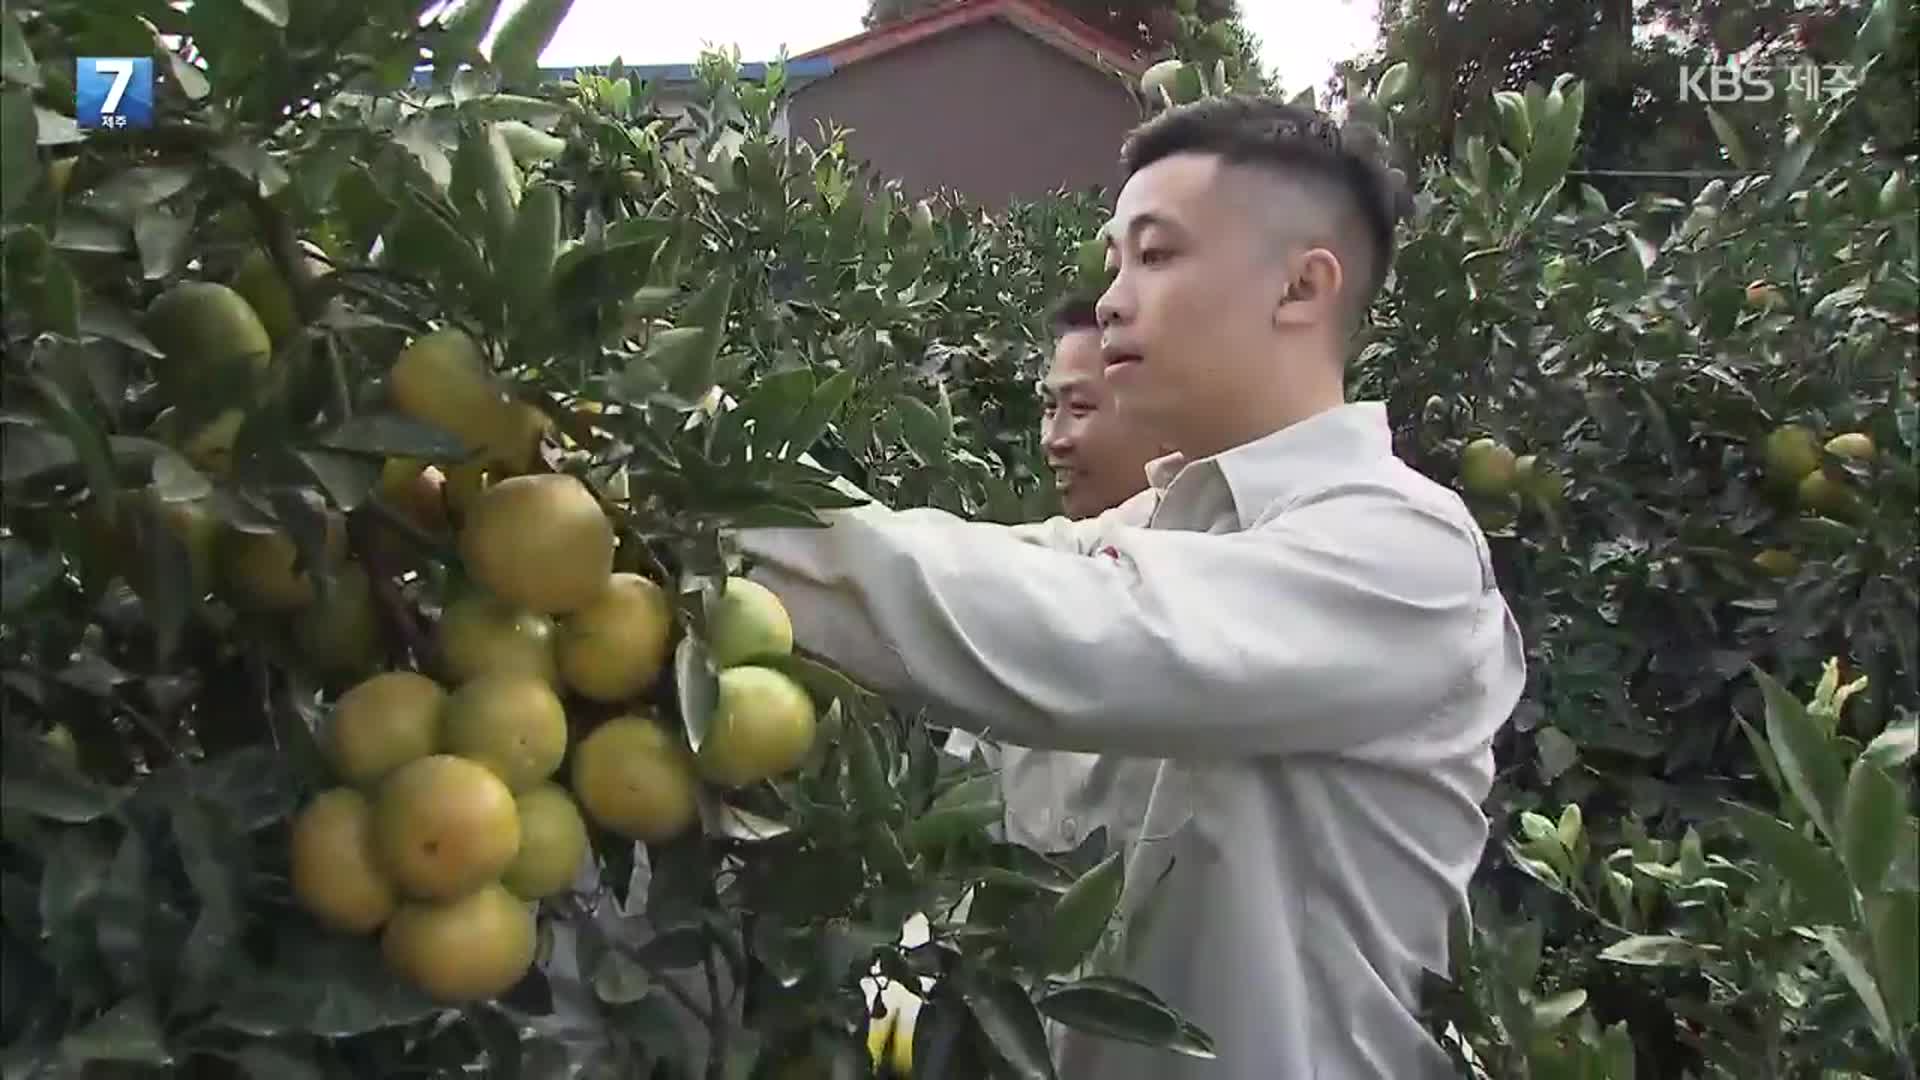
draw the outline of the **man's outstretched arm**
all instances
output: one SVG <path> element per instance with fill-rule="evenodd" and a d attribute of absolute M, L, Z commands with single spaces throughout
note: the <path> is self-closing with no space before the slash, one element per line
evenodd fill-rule
<path fill-rule="evenodd" d="M 924 702 L 957 726 L 1030 746 L 1168 757 L 1333 750 L 1370 741 L 1429 714 L 1467 670 L 1467 650 L 1486 585 L 1476 543 L 1466 526 L 1385 487 L 1358 486 L 1325 494 L 1250 532 L 1222 535 L 1123 527 L 1103 531 L 1104 553 L 1091 557 L 1021 540 L 1014 530 L 928 510 L 893 512 L 873 506 L 836 514 L 831 529 L 748 529 L 740 541 L 759 566 L 754 575 L 786 599 L 800 640 L 877 689 Z"/>

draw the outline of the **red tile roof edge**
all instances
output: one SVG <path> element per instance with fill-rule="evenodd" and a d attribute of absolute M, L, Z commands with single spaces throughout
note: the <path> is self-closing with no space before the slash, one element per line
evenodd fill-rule
<path fill-rule="evenodd" d="M 999 17 L 1046 43 L 1087 54 L 1135 77 L 1144 72 L 1148 64 L 1136 54 L 1134 48 L 1041 0 L 955 0 L 912 16 L 874 28 L 799 55 L 792 59 L 828 58 L 837 69 L 929 38 L 945 32 Z"/>

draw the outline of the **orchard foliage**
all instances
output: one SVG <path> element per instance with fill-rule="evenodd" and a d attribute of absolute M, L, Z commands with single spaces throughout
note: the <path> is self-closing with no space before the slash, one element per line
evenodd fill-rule
<path fill-rule="evenodd" d="M 537 970 L 498 1000 L 448 1008 L 388 973 L 373 943 L 322 929 L 292 898 L 288 848 L 292 816 L 331 781 L 323 743 L 350 671 L 443 669 L 436 625 L 470 576 L 450 530 L 477 492 L 516 473 L 571 474 L 599 500 L 620 539 L 615 570 L 646 575 L 671 595 L 676 643 L 667 675 L 632 702 L 566 701 L 573 746 L 622 710 L 651 709 L 692 749 L 709 737 L 716 692 L 709 623 L 734 559 L 724 532 L 849 503 L 833 472 L 892 505 L 931 505 L 1012 522 L 1050 513 L 1033 395 L 1051 299 L 1100 284 L 1081 247 L 1102 219 L 1097 199 L 1061 196 L 993 215 L 946 199 L 918 205 L 852 165 L 837 139 L 777 136 L 782 75 L 748 83 L 725 56 L 704 58 L 696 105 L 681 116 L 620 68 L 542 85 L 529 70 L 566 4 L 527 3 L 485 64 L 472 52 L 496 4 L 438 12 L 391 1 L 111 3 L 19 7 L 0 17 L 0 264 L 5 271 L 0 693 L 5 693 L 0 1026 L 8 1075 L 856 1076 L 868 1073 L 867 1018 L 882 979 L 926 998 L 912 1041 L 916 1076 L 1047 1076 L 1044 1021 L 1208 1054 L 1206 1033 L 1093 963 L 1121 873 L 1099 836 L 1071 853 L 1037 853 L 992 839 L 1001 810 L 989 777 L 939 753 L 926 725 L 801 654 L 781 661 L 822 714 L 809 760 L 775 781 L 700 793 L 700 827 L 666 843 L 631 844 L 594 827 L 592 864 L 571 889 L 540 902 Z M 1583 132 L 1579 82 L 1510 93 L 1450 170 L 1422 176 L 1402 256 L 1353 371 L 1356 394 L 1387 400 L 1408 460 L 1463 489 L 1463 448 L 1479 442 L 1496 468 L 1471 486 L 1532 651 L 1529 691 L 1504 740 L 1477 922 L 1430 1001 L 1435 1029 L 1488 1076 L 1912 1076 L 1916 1033 L 1913 794 L 1916 480 L 1914 166 L 1842 141 L 1853 99 L 1795 103 L 1784 150 L 1749 179 L 1616 208 L 1564 175 Z M 488 375 L 538 438 L 469 439 L 396 409 L 392 368 L 405 345 L 451 327 L 479 341 Z M 79 132 L 70 118 L 74 56 L 155 55 L 158 125 L 147 132 Z M 152 303 L 184 282 L 231 283 L 270 338 L 266 362 L 226 363 L 230 333 L 183 357 Z M 285 611 L 248 604 L 234 549 L 284 536 L 313 586 Z M 1390 139 L 1413 77 L 1389 70 L 1350 114 Z M 387 481 L 424 462 L 446 474 L 434 518 Z M 1813 463 L 1768 464 L 1774 430 L 1791 423 L 1811 433 Z M 1239 81 L 1203 55 L 1175 87 L 1183 98 Z M 413 84 L 427 48 L 437 78 Z"/>
<path fill-rule="evenodd" d="M 415 89 L 406 81 L 426 47 L 449 69 L 471 53 L 473 15 L 411 29 L 422 12 L 394 3 L 319 9 L 209 4 L 143 21 L 141 6 L 51 5 L 6 14 L 5 631 L 5 1039 L 8 1074 L 357 1076 L 406 1074 L 744 1076 L 865 1074 L 876 982 L 903 983 L 927 1002 L 908 1038 L 921 1075 L 1048 1075 L 1042 1018 L 1205 1055 L 1209 1040 L 1138 986 L 1083 970 L 1116 901 L 1119 865 L 1102 840 L 1049 856 L 994 841 L 1000 801 L 978 769 L 938 754 L 929 729 L 805 657 L 764 659 L 804 686 L 821 718 L 808 760 L 769 783 L 701 788 L 698 828 L 649 844 L 592 829 L 593 866 L 568 891 L 540 898 L 537 970 L 497 999 L 451 1007 L 389 971 L 374 940 L 324 928 L 296 899 L 289 839 L 295 813 L 341 777 L 328 747 L 341 694 L 371 669 L 451 673 L 440 619 L 467 589 L 511 573 L 495 540 L 480 563 L 463 527 L 497 486 L 528 473 L 573 476 L 603 509 L 619 542 L 615 571 L 646 576 L 671 595 L 676 640 L 668 676 L 618 703 L 566 696 L 571 751 L 623 712 L 663 717 L 689 752 L 709 743 L 726 684 L 706 644 L 732 558 L 722 533 L 747 522 L 797 522 L 850 501 L 808 453 L 885 497 L 1021 519 L 1048 508 L 1030 448 L 982 425 L 1022 425 L 1039 317 L 1024 301 L 1068 281 L 1070 248 L 1030 238 L 1090 229 L 1090 204 L 1029 211 L 1013 221 L 916 205 L 850 167 L 837 142 L 814 148 L 773 135 L 781 78 L 750 86 L 712 57 L 699 110 L 682 120 L 662 113 L 640 80 L 617 71 L 556 84 L 512 81 L 551 31 L 553 5 L 529 4 L 505 24 L 495 58 Z M 68 114 L 75 54 L 156 54 L 158 123 L 149 131 L 80 133 Z M 443 474 L 422 503 L 413 480 L 426 464 Z M 902 925 L 919 912 L 929 932 L 903 943 Z"/>

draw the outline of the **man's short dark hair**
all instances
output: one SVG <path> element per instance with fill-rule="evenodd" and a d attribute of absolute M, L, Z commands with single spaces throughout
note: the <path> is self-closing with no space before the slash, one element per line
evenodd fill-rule
<path fill-rule="evenodd" d="M 1049 329 L 1056 340 L 1078 330 L 1096 330 L 1100 328 L 1094 299 L 1082 296 L 1070 296 L 1057 303 L 1052 309 L 1049 316 Z"/>
<path fill-rule="evenodd" d="M 1264 166 L 1292 175 L 1301 176 L 1344 194 L 1367 229 L 1369 271 L 1355 297 L 1357 312 L 1364 312 L 1386 279 L 1391 264 L 1394 228 L 1411 203 L 1403 182 L 1396 179 L 1380 151 L 1384 143 L 1375 132 L 1372 139 L 1348 138 L 1326 114 L 1262 96 L 1229 94 L 1175 107 L 1138 126 L 1126 137 L 1121 151 L 1123 180 L 1165 158 L 1182 153 L 1214 154 L 1231 164 Z"/>

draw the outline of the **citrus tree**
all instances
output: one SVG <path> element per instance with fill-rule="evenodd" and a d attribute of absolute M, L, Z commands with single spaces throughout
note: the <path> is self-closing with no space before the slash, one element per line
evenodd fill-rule
<path fill-rule="evenodd" d="M 1206 1055 L 1208 1038 L 1140 987 L 1087 969 L 1123 883 L 1102 835 L 1073 851 L 1040 854 L 995 840 L 1002 809 L 990 775 L 937 752 L 928 728 L 807 657 L 777 599 L 742 577 L 726 532 L 853 504 L 836 471 L 887 498 L 1019 518 L 1047 508 L 1029 447 L 1004 437 L 1037 348 L 1024 298 L 1066 280 L 1086 202 L 995 221 L 963 206 L 909 205 L 843 155 L 774 136 L 782 76 L 747 84 L 723 55 L 704 60 L 699 107 L 671 116 L 629 72 L 542 82 L 532 65 L 567 5 L 531 2 L 508 17 L 488 58 L 474 52 L 498 5 L 195 3 L 46 3 L 0 15 L 4 48 L 4 629 L 4 1036 L 7 1075 L 347 1076 L 421 1074 L 686 1076 L 1051 1075 L 1042 1026 L 1050 1021 Z M 80 131 L 72 114 L 77 56 L 151 55 L 160 74 L 150 129 Z"/>
<path fill-rule="evenodd" d="M 1709 118 L 1746 176 L 1700 182 L 1691 200 L 1652 196 L 1618 207 L 1566 171 L 1583 132 L 1584 85 L 1567 78 L 1496 93 L 1497 129 L 1464 133 L 1464 154 L 1423 178 L 1409 230 L 1356 371 L 1357 394 L 1387 400 L 1403 457 L 1463 493 L 1493 540 L 1503 585 L 1529 641 L 1530 685 L 1497 750 L 1496 842 L 1476 886 L 1483 933 L 1457 942 L 1454 990 L 1436 993 L 1436 1024 L 1480 1075 L 1623 1076 L 1913 1075 L 1916 1060 L 1912 752 L 1916 708 L 1916 445 L 1915 331 L 1920 328 L 1913 161 L 1859 140 L 1855 96 L 1784 94 L 1771 151 L 1755 150 L 1717 113 Z M 1906 36 L 1898 4 L 1873 5 L 1851 58 L 1869 77 Z M 1412 78 L 1389 69 L 1351 116 L 1390 133 Z M 1819 677 L 1815 724 L 1774 680 L 1810 684 Z M 1859 695 L 1844 714 L 1836 705 L 1834 657 Z"/>
<path fill-rule="evenodd" d="M 619 67 L 543 83 L 532 66 L 567 5 L 529 2 L 475 55 L 498 5 L 74 2 L 15 7 L 0 19 L 0 269 L 4 275 L 0 634 L 5 751 L 0 800 L 0 1029 L 8 1075 L 643 1075 L 654 1076 L 1047 1075 L 1046 1021 L 1207 1055 L 1205 1032 L 1088 963 L 1124 882 L 1103 838 L 1050 854 L 998 842 L 992 777 L 938 752 L 928 728 L 808 657 L 775 602 L 743 580 L 725 534 L 744 523 L 798 523 L 855 495 L 1020 521 L 1053 509 L 1033 435 L 1047 299 L 1100 287 L 1099 197 L 1062 195 L 990 215 L 951 198 L 913 205 L 825 139 L 780 138 L 781 71 L 751 83 L 713 54 L 684 113 Z M 1528 694 L 1497 748 L 1496 835 L 1432 1019 L 1465 1068 L 1493 1076 L 1913 1075 L 1913 810 L 1916 244 L 1910 160 L 1853 144 L 1852 98 L 1793 103 L 1751 178 L 1616 208 L 1565 173 L 1583 131 L 1581 86 L 1512 89 L 1454 166 L 1416 176 L 1415 217 L 1354 376 L 1355 393 L 1388 401 L 1404 456 L 1467 495 L 1489 531 L 1531 650 Z M 81 132 L 72 120 L 76 56 L 153 56 L 160 75 L 152 129 Z M 1349 138 L 1391 147 L 1413 74 L 1392 68 L 1349 100 Z M 1239 77 L 1201 50 L 1149 76 L 1148 107 L 1226 89 Z M 1903 35 L 1883 2 L 1861 29 L 1860 64 Z"/>

